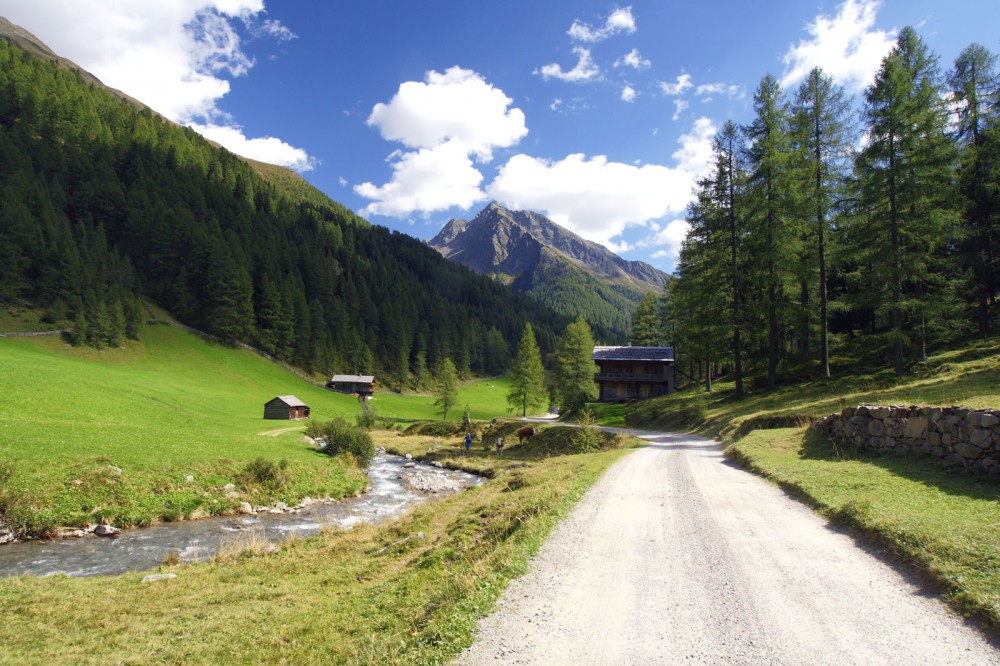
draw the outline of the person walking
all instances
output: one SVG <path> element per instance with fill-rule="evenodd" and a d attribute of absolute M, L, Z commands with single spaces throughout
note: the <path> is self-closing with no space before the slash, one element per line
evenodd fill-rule
<path fill-rule="evenodd" d="M 467 432 L 464 439 L 465 453 L 468 454 L 471 449 L 472 443 L 472 434 Z"/>

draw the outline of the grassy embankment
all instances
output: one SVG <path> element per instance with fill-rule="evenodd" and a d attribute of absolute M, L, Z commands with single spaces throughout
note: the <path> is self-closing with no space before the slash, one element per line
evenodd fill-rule
<path fill-rule="evenodd" d="M 20 533 L 48 535 L 58 528 L 105 521 L 118 526 L 143 525 L 153 521 L 232 511 L 244 500 L 259 504 L 356 493 L 368 484 L 363 472 L 347 460 L 331 460 L 310 447 L 303 439 L 304 422 L 262 420 L 264 403 L 277 395 L 294 394 L 311 406 L 313 419 L 326 420 L 341 415 L 353 421 L 360 408 L 356 400 L 309 384 L 251 352 L 209 343 L 173 327 L 145 326 L 141 342 L 129 341 L 123 349 L 101 350 L 69 347 L 56 336 L 0 339 L 0 363 L 5 397 L 0 402 L 0 514 Z M 469 384 L 459 394 L 463 410 L 467 402 L 476 418 L 489 418 L 503 412 L 505 379 Z M 380 393 L 372 403 L 381 415 L 404 418 L 433 417 L 433 398 L 405 398 Z M 258 458 L 287 462 L 284 479 L 259 481 L 245 472 L 248 464 Z"/>
<path fill-rule="evenodd" d="M 964 348 L 938 354 L 898 379 L 890 371 L 838 376 L 831 380 L 803 382 L 771 392 L 754 391 L 741 398 L 734 396 L 732 384 L 717 384 L 712 395 L 695 388 L 637 406 L 626 419 L 634 427 L 686 430 L 721 438 L 728 445 L 727 454 L 793 493 L 803 497 L 834 522 L 851 527 L 938 582 L 945 595 L 961 612 L 979 617 L 996 632 L 1000 627 L 1000 483 L 923 456 L 879 456 L 850 450 L 802 427 L 812 418 L 840 411 L 843 407 L 857 404 L 958 405 L 973 408 L 1000 408 L 1000 343 L 974 343 Z"/>
<path fill-rule="evenodd" d="M 0 580 L 1 663 L 149 663 L 439 663 L 470 643 L 476 620 L 488 612 L 509 579 L 520 574 L 549 531 L 608 466 L 627 452 L 623 447 L 575 455 L 570 429 L 549 426 L 521 447 L 510 433 L 521 424 L 501 424 L 510 444 L 502 459 L 478 445 L 468 455 L 461 449 L 461 437 L 403 436 L 391 430 L 376 435 L 377 444 L 477 469 L 492 479 L 484 486 L 423 506 L 394 522 L 288 542 L 278 553 L 264 554 L 252 535 L 245 536 L 208 564 L 164 564 L 160 569 L 178 577 L 144 584 L 140 574 L 88 579 L 26 577 Z M 165 328 L 148 332 L 144 346 L 173 348 L 179 354 L 197 354 L 203 367 L 216 352 L 226 358 L 199 381 L 216 384 L 227 363 L 230 371 L 258 361 L 239 352 L 211 347 Z M 168 363 L 141 349 L 133 352 L 140 359 L 121 360 L 121 374 L 136 377 L 117 387 L 116 394 L 165 395 L 188 428 L 201 419 L 181 397 L 181 387 L 145 386 L 143 364 Z M 201 425 L 198 432 L 217 433 L 212 443 L 219 447 L 223 430 L 232 427 L 241 446 L 281 447 L 291 460 L 299 436 L 259 437 L 249 417 L 229 417 L 217 426 Z M 0 349 L 4 359 L 20 358 L 19 367 L 55 364 L 37 379 L 57 376 L 66 364 L 82 363 L 77 354 L 35 345 L 5 344 Z M 161 457 L 147 448 L 130 452 L 131 436 L 114 439 L 124 471 Z M 327 414 L 337 413 L 337 396 L 306 393 L 299 384 L 288 388 Z M 258 412 L 262 403 L 233 393 L 224 396 Z M 163 422 L 144 431 L 146 435 L 177 426 L 162 416 Z M 176 358 L 167 367 L 184 374 L 195 371 Z M 108 419 L 107 408 L 94 405 L 95 420 Z M 190 463 L 196 455 L 188 451 L 182 458 Z M 269 393 L 289 390 L 268 385 Z M 77 380 L 87 373 L 73 367 Z M 196 374 L 183 384 L 199 382 Z"/>

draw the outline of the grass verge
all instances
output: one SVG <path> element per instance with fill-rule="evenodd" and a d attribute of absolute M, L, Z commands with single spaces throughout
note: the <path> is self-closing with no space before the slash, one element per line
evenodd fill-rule
<path fill-rule="evenodd" d="M 622 448 L 577 455 L 556 455 L 544 441 L 533 441 L 504 453 L 503 459 L 481 452 L 476 463 L 495 477 L 483 486 L 423 506 L 395 522 L 289 542 L 276 554 L 264 554 L 252 547 L 209 564 L 161 566 L 178 577 L 144 584 L 140 573 L 102 579 L 30 578 L 0 580 L 0 645 L 0 662 L 19 663 L 298 663 L 418 664 L 441 663 L 470 643 L 477 619 L 488 613 L 508 580 L 524 573 L 528 560 L 551 530 L 608 467 L 628 451 Z M 390 434 L 402 448 L 427 449 L 427 441 L 413 441 Z"/>
<path fill-rule="evenodd" d="M 838 524 L 857 530 L 906 564 L 913 565 L 939 583 L 947 600 L 965 615 L 977 617 L 993 632 L 1000 630 L 1000 486 L 986 477 L 943 466 L 938 460 L 920 456 L 874 456 L 845 451 L 820 432 L 789 428 L 755 431 L 729 446 L 727 453 L 753 471 L 772 480 L 790 492 L 806 498 L 818 511 Z"/>

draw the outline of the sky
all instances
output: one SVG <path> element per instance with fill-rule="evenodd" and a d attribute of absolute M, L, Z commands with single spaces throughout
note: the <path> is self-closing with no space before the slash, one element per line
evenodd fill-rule
<path fill-rule="evenodd" d="M 726 120 L 751 122 L 754 89 L 765 74 L 772 73 L 791 94 L 812 66 L 820 66 L 859 100 L 901 27 L 913 26 L 947 70 L 962 49 L 975 41 L 1000 54 L 1000 3 L 993 0 L 845 0 L 839 3 L 798 0 L 682 2 L 643 0 L 622 3 L 588 0 L 421 0 L 0 0 L 0 15 L 35 34 L 53 50 L 178 123 L 187 125 L 238 154 L 292 168 L 321 190 L 373 222 L 425 240 L 452 218 L 470 219 L 493 199 L 510 208 L 539 211 L 567 228 L 628 258 L 646 261 L 669 273 L 686 230 L 684 215 L 696 181 L 706 170 L 713 136 Z"/>

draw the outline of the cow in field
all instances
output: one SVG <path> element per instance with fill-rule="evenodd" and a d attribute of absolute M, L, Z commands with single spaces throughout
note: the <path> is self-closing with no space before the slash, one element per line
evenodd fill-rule
<path fill-rule="evenodd" d="M 529 439 L 534 436 L 535 432 L 534 427 L 525 427 L 515 432 L 519 440 L 519 444 L 523 444 L 525 440 Z"/>

